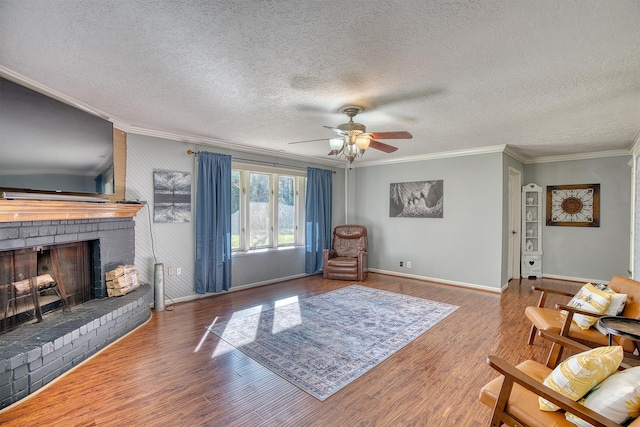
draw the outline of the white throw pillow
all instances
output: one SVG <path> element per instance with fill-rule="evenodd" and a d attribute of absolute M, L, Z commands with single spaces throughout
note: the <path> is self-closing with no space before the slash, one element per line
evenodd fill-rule
<path fill-rule="evenodd" d="M 617 316 L 621 315 L 624 308 L 626 304 L 627 298 L 627 294 L 623 294 L 614 292 L 615 291 L 610 290 L 612 294 L 611 296 L 611 300 L 610 304 L 604 314 L 608 316 Z"/>
<path fill-rule="evenodd" d="M 621 315 L 623 311 L 626 304 L 627 298 L 627 294 L 616 293 L 613 289 L 609 288 L 606 284 L 599 283 L 595 285 L 597 289 L 612 293 L 611 294 L 612 296 L 611 302 L 604 314 L 608 316 L 617 316 Z"/>
<path fill-rule="evenodd" d="M 640 410 L 640 367 L 635 367 L 614 373 L 591 390 L 579 403 L 615 422 L 621 424 L 626 421 L 638 417 Z M 592 425 L 569 413 L 566 413 L 566 419 L 580 427 L 588 427 Z"/>

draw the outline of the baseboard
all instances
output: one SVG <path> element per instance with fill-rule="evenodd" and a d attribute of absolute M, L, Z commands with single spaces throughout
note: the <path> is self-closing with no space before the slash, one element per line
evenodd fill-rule
<path fill-rule="evenodd" d="M 471 289 L 500 294 L 504 293 L 508 287 L 508 283 L 502 286 L 500 289 L 488 286 L 448 280 L 423 276 L 401 273 L 391 271 L 369 268 L 370 272 L 413 279 L 422 280 Z M 296 275 L 242 285 L 232 287 L 228 292 L 233 292 L 263 286 L 271 284 L 304 277 L 310 276 L 314 274 L 301 273 Z M 592 279 L 557 275 L 543 274 L 544 278 L 586 283 L 588 282 L 595 283 L 608 283 L 610 280 Z M 166 305 L 192 301 L 205 297 L 209 297 L 216 294 L 207 294 L 203 295 L 197 294 L 171 299 L 165 302 Z"/>
<path fill-rule="evenodd" d="M 371 272 L 407 278 L 427 281 L 465 288 L 500 294 L 507 290 L 508 284 L 504 286 L 500 289 L 488 286 L 448 280 L 415 275 L 406 274 L 397 272 L 370 268 L 369 271 Z M 318 273 L 310 274 L 302 273 L 296 275 L 242 285 L 232 287 L 228 292 L 233 292 L 258 287 L 313 275 Z M 165 301 L 166 305 L 193 301 L 201 298 L 213 296 L 217 294 L 210 293 L 205 295 L 197 294 L 175 298 Z"/>
<path fill-rule="evenodd" d="M 302 273 L 295 275 L 269 280 L 242 285 L 236 286 L 232 286 L 228 292 L 233 292 L 253 288 L 286 281 L 309 276 L 313 275 L 318 273 L 310 274 Z M 179 303 L 193 301 L 202 298 L 214 296 L 220 294 L 210 293 L 205 294 L 196 294 L 165 300 L 165 305 L 169 305 Z"/>
<path fill-rule="evenodd" d="M 501 293 L 505 293 L 509 286 L 509 281 L 507 281 L 507 283 L 502 286 L 500 292 Z"/>
<path fill-rule="evenodd" d="M 295 279 L 310 276 L 318 273 L 310 274 L 302 273 L 295 275 L 268 280 L 259 282 L 255 282 L 250 284 L 241 285 L 233 287 L 228 291 L 230 292 L 237 291 L 256 287 L 282 282 Z"/>
<path fill-rule="evenodd" d="M 421 280 L 449 285 L 488 292 L 499 294 L 502 294 L 506 288 L 506 286 L 501 289 L 484 285 L 480 285 L 462 282 L 447 280 L 439 278 L 434 278 L 423 276 L 400 273 L 393 271 L 382 270 L 369 268 L 369 272 L 371 272 L 400 277 Z"/>
<path fill-rule="evenodd" d="M 595 283 L 608 283 L 611 279 L 594 279 L 565 276 L 548 274 L 543 274 L 544 278 L 577 282 L 588 283 L 586 282 Z"/>

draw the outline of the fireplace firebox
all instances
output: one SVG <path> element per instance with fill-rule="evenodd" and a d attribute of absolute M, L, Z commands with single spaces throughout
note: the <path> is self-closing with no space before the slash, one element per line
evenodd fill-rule
<path fill-rule="evenodd" d="M 94 293 L 95 281 L 91 276 L 93 262 L 91 254 L 96 252 L 90 248 L 99 244 L 99 240 L 91 240 L 5 251 L 0 252 L 0 323 L 0 333 L 4 333 L 23 323 L 34 321 L 40 322 L 47 313 L 60 308 L 68 310 L 91 299 Z"/>

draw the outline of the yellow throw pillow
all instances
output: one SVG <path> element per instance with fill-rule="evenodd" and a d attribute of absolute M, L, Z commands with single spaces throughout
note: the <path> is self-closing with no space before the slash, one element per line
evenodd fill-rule
<path fill-rule="evenodd" d="M 617 423 L 622 424 L 629 420 L 636 418 L 640 413 L 640 367 L 635 367 L 614 373 L 591 390 L 579 403 L 596 412 Z M 590 427 L 591 425 L 572 414 L 566 413 L 566 419 L 580 427 Z"/>
<path fill-rule="evenodd" d="M 570 301 L 567 305 L 584 310 L 600 314 L 604 314 L 611 302 L 612 294 L 604 290 L 600 290 L 590 283 L 586 283 L 580 290 Z M 573 319 L 577 326 L 585 330 L 590 328 L 598 320 L 595 317 L 578 314 L 574 314 Z"/>
<path fill-rule="evenodd" d="M 568 358 L 555 368 L 544 380 L 543 384 L 574 401 L 581 398 L 596 385 L 616 371 L 623 358 L 623 350 L 621 346 L 608 346 L 595 348 L 575 355 Z M 557 411 L 559 407 L 546 399 L 539 397 L 539 408 L 544 411 Z"/>

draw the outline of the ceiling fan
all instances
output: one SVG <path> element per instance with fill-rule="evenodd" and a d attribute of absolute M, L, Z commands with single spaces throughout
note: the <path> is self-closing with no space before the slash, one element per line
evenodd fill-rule
<path fill-rule="evenodd" d="M 354 122 L 353 117 L 364 111 L 364 107 L 349 105 L 340 109 L 339 112 L 345 114 L 349 117 L 349 122 L 341 124 L 336 127 L 324 126 L 325 128 L 333 130 L 339 137 L 329 139 L 331 151 L 328 155 L 334 155 L 339 158 L 344 158 L 351 164 L 357 157 L 361 157 L 368 148 L 376 149 L 388 153 L 396 152 L 397 147 L 378 141 L 378 139 L 410 139 L 413 137 L 411 133 L 406 131 L 382 132 L 366 132 L 366 128 L 363 124 Z M 315 141 L 318 140 L 310 140 L 290 143 L 292 144 Z"/>

